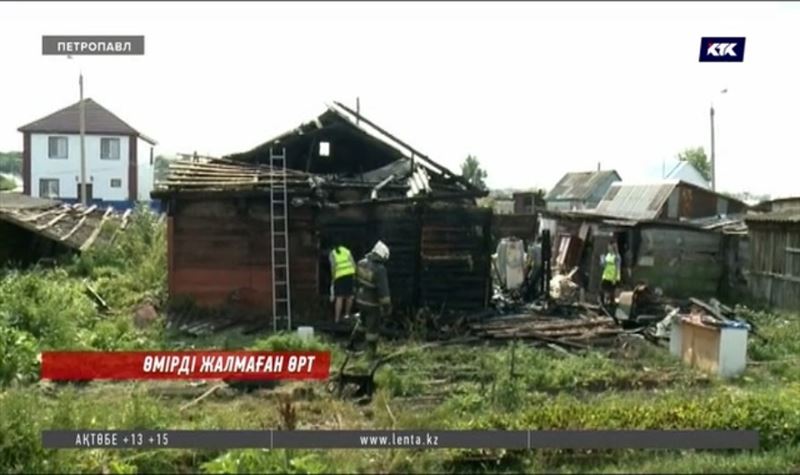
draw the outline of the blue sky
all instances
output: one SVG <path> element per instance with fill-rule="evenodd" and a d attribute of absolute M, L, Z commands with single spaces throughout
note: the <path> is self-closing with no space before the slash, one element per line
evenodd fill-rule
<path fill-rule="evenodd" d="M 713 99 L 717 109 L 717 177 L 720 190 L 765 193 L 780 196 L 798 193 L 800 147 L 798 143 L 800 12 L 797 4 L 756 2 L 592 3 L 489 2 L 331 3 L 76 3 L 30 4 L 0 2 L 0 55 L 6 68 L 0 93 L 0 150 L 21 149 L 19 126 L 77 100 L 77 68 L 85 72 L 87 94 L 160 142 L 159 152 L 229 153 L 245 150 L 320 113 L 326 101 L 339 100 L 353 105 L 358 95 L 365 115 L 453 170 L 467 154 L 477 155 L 488 171 L 491 187 L 551 187 L 565 171 L 616 168 L 625 179 L 640 179 L 660 173 L 662 162 L 687 147 L 706 146 L 709 141 L 708 108 Z M 42 34 L 145 34 L 145 57 L 81 57 L 76 61 L 40 55 Z M 747 50 L 743 64 L 699 64 L 698 55 L 701 36 L 747 36 Z"/>

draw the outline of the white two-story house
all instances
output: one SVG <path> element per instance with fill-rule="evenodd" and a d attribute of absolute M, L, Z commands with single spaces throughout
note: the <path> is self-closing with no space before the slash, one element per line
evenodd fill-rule
<path fill-rule="evenodd" d="M 107 109 L 88 97 L 85 102 L 85 168 L 87 200 L 93 203 L 108 205 L 123 209 L 133 206 L 136 201 L 149 201 L 153 185 L 155 141 L 139 132 Z M 19 128 L 23 135 L 23 184 L 24 194 L 37 197 L 58 199 L 67 202 L 81 201 L 80 103 L 78 102 Z"/>

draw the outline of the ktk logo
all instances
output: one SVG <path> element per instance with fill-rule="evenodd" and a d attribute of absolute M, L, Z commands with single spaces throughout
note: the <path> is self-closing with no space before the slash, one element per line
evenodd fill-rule
<path fill-rule="evenodd" d="M 744 58 L 745 37 L 704 37 L 701 39 L 700 58 L 700 62 L 742 62 Z"/>
<path fill-rule="evenodd" d="M 714 56 L 731 56 L 736 57 L 735 47 L 737 46 L 737 43 L 711 43 L 708 48 L 707 55 Z"/>

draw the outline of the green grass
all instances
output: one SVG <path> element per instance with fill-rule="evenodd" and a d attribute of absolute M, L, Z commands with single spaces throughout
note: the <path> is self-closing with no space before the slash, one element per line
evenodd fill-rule
<path fill-rule="evenodd" d="M 0 472 L 139 473 L 354 473 L 536 473 L 694 473 L 698 472 L 787 473 L 800 469 L 800 317 L 742 308 L 742 313 L 756 325 L 762 338 L 750 337 L 751 365 L 742 377 L 725 382 L 688 368 L 648 342 L 630 339 L 615 348 L 568 355 L 518 342 L 503 346 L 422 346 L 414 340 L 382 344 L 382 353 L 404 351 L 377 372 L 378 392 L 368 406 L 332 397 L 322 382 L 286 382 L 274 388 L 241 392 L 227 387 L 187 409 L 182 407 L 215 383 L 194 387 L 185 382 L 93 383 L 83 386 L 35 383 L 38 372 L 37 352 L 51 348 L 131 349 L 142 348 L 186 349 L 197 348 L 280 350 L 303 349 L 332 351 L 334 371 L 345 358 L 339 343 L 324 337 L 302 340 L 294 334 L 244 335 L 236 330 L 195 338 L 166 332 L 162 321 L 145 330 L 134 328 L 132 310 L 144 300 L 166 309 L 164 226 L 145 210 L 138 210 L 129 229 L 114 248 L 100 248 L 53 269 L 1 270 L 0 278 Z M 290 400 L 301 429 L 409 429 L 746 428 L 760 430 L 762 449 L 748 452 L 679 451 L 329 450 L 251 450 L 201 451 L 197 450 L 105 451 L 46 450 L 40 444 L 40 430 L 62 428 L 265 429 L 286 424 L 278 406 Z M 101 314 L 85 292 L 84 279 L 108 301 L 112 311 Z M 363 358 L 355 358 L 350 368 L 368 368 Z"/>

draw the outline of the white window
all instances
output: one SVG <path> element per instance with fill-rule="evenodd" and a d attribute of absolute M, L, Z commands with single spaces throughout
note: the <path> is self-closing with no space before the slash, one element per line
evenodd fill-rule
<path fill-rule="evenodd" d="M 120 156 L 120 139 L 116 138 L 101 138 L 101 159 L 119 160 Z"/>
<path fill-rule="evenodd" d="M 329 157 L 330 155 L 330 143 L 326 141 L 324 141 L 319 143 L 319 155 L 323 157 Z"/>
<path fill-rule="evenodd" d="M 68 158 L 68 141 L 67 137 L 61 136 L 52 136 L 48 138 L 48 158 L 53 159 L 64 159 Z"/>
<path fill-rule="evenodd" d="M 39 196 L 43 198 L 59 198 L 59 179 L 43 179 L 45 178 L 39 180 Z"/>
<path fill-rule="evenodd" d="M 121 188 L 122 184 L 122 183 L 121 179 L 117 178 L 112 178 L 110 181 L 110 187 L 113 188 Z"/>

